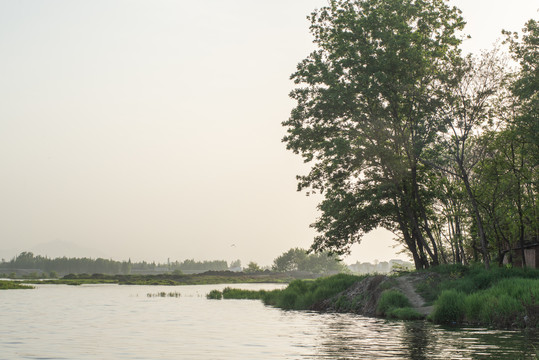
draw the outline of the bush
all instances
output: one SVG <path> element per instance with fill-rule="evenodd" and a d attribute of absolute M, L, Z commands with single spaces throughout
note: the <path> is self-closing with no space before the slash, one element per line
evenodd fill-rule
<path fill-rule="evenodd" d="M 442 324 L 449 324 L 460 323 L 463 321 L 465 314 L 465 299 L 466 295 L 463 293 L 455 290 L 444 290 L 435 303 L 435 308 L 432 314 L 432 320 L 437 323 Z"/>
<path fill-rule="evenodd" d="M 207 299 L 219 300 L 222 299 L 222 295 L 221 291 L 217 290 L 212 290 L 211 292 L 206 295 Z"/>
<path fill-rule="evenodd" d="M 387 290 L 382 293 L 378 302 L 376 310 L 376 314 L 383 316 L 387 315 L 390 310 L 393 309 L 403 308 L 410 307 L 411 305 L 407 297 L 401 292 L 397 290 Z"/>

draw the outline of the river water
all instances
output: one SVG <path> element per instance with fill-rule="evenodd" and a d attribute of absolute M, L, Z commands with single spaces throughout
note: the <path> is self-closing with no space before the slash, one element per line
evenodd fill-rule
<path fill-rule="evenodd" d="M 227 285 L 168 286 L 83 285 L 79 286 L 55 285 L 38 285 L 35 290 L 0 290 L 0 359 L 333 359 L 537 359 L 539 341 L 536 334 L 517 331 L 505 331 L 476 328 L 453 329 L 440 327 L 423 321 L 415 322 L 388 321 L 347 314 L 322 314 L 310 312 L 284 311 L 263 305 L 260 301 L 244 300 L 208 300 L 204 297 L 211 289 L 222 289 Z M 236 284 L 231 286 L 249 289 L 270 289 L 282 286 L 273 284 Z M 148 297 L 161 291 L 181 293 L 180 297 Z"/>

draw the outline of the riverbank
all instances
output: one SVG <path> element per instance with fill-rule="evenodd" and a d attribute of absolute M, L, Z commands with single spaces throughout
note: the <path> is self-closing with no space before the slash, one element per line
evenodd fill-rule
<path fill-rule="evenodd" d="M 270 272 L 260 272 L 250 273 L 226 271 L 206 271 L 208 272 L 193 274 L 178 274 L 136 275 L 78 274 L 70 274 L 59 279 L 27 280 L 23 283 L 58 284 L 76 285 L 89 284 L 108 284 L 131 285 L 169 285 L 173 286 L 180 285 L 224 284 L 253 283 L 287 283 L 294 280 L 293 274 Z"/>
<path fill-rule="evenodd" d="M 479 325 L 497 328 L 539 328 L 539 271 L 534 269 L 506 268 L 497 268 L 487 271 L 480 267 L 469 267 L 454 265 L 444 265 L 425 271 L 415 271 L 390 276 L 382 275 L 356 276 L 341 274 L 331 277 L 309 281 L 296 280 L 283 290 L 251 292 L 243 292 L 225 288 L 220 297 L 229 298 L 261 299 L 265 304 L 285 309 L 311 310 L 323 312 L 354 313 L 366 316 L 408 320 L 417 319 L 427 319 L 439 324 L 460 325 Z M 214 298 L 220 298 L 217 293 L 213 293 Z"/>

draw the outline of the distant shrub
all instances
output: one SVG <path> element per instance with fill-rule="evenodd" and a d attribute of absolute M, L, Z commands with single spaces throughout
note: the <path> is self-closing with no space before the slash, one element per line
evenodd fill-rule
<path fill-rule="evenodd" d="M 397 290 L 385 290 L 381 295 L 378 301 L 376 312 L 377 315 L 383 316 L 387 315 L 390 309 L 394 309 L 401 308 L 410 307 L 411 305 L 407 297 L 401 292 Z"/>
<path fill-rule="evenodd" d="M 211 292 L 206 295 L 207 299 L 219 300 L 222 299 L 222 292 L 218 290 L 212 290 Z"/>

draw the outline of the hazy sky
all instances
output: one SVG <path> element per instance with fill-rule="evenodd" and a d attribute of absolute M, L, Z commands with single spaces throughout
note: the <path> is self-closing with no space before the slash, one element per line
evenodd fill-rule
<path fill-rule="evenodd" d="M 308 227 L 315 219 L 317 199 L 296 192 L 295 175 L 307 170 L 300 157 L 288 152 L 280 141 L 286 130 L 279 124 L 288 117 L 294 104 L 287 96 L 292 87 L 289 77 L 298 62 L 314 49 L 306 15 L 328 2 L 320 0 L 117 1 L 113 0 L 57 1 L 0 0 L 0 250 L 13 252 L 29 250 L 39 244 L 61 240 L 89 248 L 116 259 L 160 261 L 191 258 L 254 261 L 268 266 L 275 257 L 292 247 L 308 247 L 315 233 Z M 456 0 L 449 2 L 462 8 L 471 39 L 463 45 L 468 52 L 490 47 L 503 29 L 520 30 L 527 19 L 538 17 L 536 0 Z M 396 257 L 391 234 L 379 230 L 354 249 L 345 262 L 386 260 Z"/>

